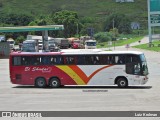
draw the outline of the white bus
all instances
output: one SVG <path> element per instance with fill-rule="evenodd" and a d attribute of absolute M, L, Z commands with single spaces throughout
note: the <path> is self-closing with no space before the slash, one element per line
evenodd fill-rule
<path fill-rule="evenodd" d="M 87 85 L 91 86 L 110 85 L 117 85 L 120 87 L 126 87 L 132 85 L 141 85 L 145 84 L 148 80 L 148 72 L 147 63 L 144 55 L 142 52 L 132 51 L 105 51 L 99 50 L 93 49 L 95 50 L 63 50 L 60 52 L 34 52 L 22 53 L 24 52 L 16 53 L 12 53 L 10 56 L 10 63 L 11 79 L 12 83 L 17 84 L 30 85 L 34 85 L 40 87 L 52 86 L 53 88 L 58 87 L 65 85 Z M 27 73 L 30 76 L 26 76 Z M 16 77 L 17 73 L 19 75 Z"/>
<path fill-rule="evenodd" d="M 85 49 L 96 49 L 96 40 L 86 40 L 85 43 Z"/>

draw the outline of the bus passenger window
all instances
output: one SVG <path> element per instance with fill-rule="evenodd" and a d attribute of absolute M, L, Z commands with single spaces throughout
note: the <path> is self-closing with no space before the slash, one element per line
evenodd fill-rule
<path fill-rule="evenodd" d="M 42 64 L 45 65 L 46 65 L 50 64 L 51 60 L 49 56 L 42 56 L 41 59 Z"/>
<path fill-rule="evenodd" d="M 99 56 L 94 56 L 94 57 L 93 61 L 94 59 L 94 64 L 97 65 L 101 64 L 100 63 Z"/>
<path fill-rule="evenodd" d="M 50 60 L 51 64 L 56 64 L 57 62 L 57 61 L 56 57 L 51 57 Z"/>
<path fill-rule="evenodd" d="M 64 62 L 63 61 L 63 57 L 61 56 L 56 56 L 56 64 L 63 64 Z"/>
<path fill-rule="evenodd" d="M 74 64 L 75 62 L 74 56 L 66 56 L 65 59 L 66 64 Z"/>
<path fill-rule="evenodd" d="M 85 57 L 83 56 L 77 56 L 77 64 L 80 65 L 85 65 Z"/>
<path fill-rule="evenodd" d="M 124 64 L 125 62 L 125 56 L 116 56 L 118 60 L 117 63 L 118 64 Z"/>
<path fill-rule="evenodd" d="M 36 65 L 40 65 L 40 58 L 38 57 L 33 57 L 32 61 L 33 59 L 33 64 Z"/>
<path fill-rule="evenodd" d="M 115 56 L 109 56 L 109 64 L 115 64 Z"/>
<path fill-rule="evenodd" d="M 138 57 L 137 56 L 133 56 L 132 58 L 132 62 L 138 62 Z"/>
<path fill-rule="evenodd" d="M 22 65 L 29 65 L 30 61 L 30 57 L 22 57 Z"/>
<path fill-rule="evenodd" d="M 135 56 L 131 55 L 128 55 L 126 59 L 127 64 L 128 63 L 137 62 L 139 61 L 137 56 L 133 55 Z"/>
<path fill-rule="evenodd" d="M 93 65 L 94 63 L 94 57 L 92 56 L 85 56 L 85 61 L 87 65 Z"/>

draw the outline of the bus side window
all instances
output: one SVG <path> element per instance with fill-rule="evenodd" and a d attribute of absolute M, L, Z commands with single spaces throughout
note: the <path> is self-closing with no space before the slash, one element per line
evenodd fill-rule
<path fill-rule="evenodd" d="M 49 65 L 51 62 L 51 58 L 48 56 L 42 56 L 41 59 L 42 64 L 45 65 Z"/>
<path fill-rule="evenodd" d="M 133 56 L 132 58 L 132 62 L 137 62 L 135 63 L 139 62 L 138 57 L 137 56 Z"/>
<path fill-rule="evenodd" d="M 81 55 L 82 56 L 77 56 L 77 64 L 80 65 L 85 65 L 85 56 Z"/>
<path fill-rule="evenodd" d="M 86 65 L 89 65 L 90 61 L 88 56 L 85 56 L 85 59 Z"/>
<path fill-rule="evenodd" d="M 115 64 L 115 56 L 111 56 L 110 54 L 109 59 L 109 64 Z"/>
<path fill-rule="evenodd" d="M 126 63 L 138 62 L 139 61 L 137 56 L 133 55 L 127 55 L 126 59 Z"/>
<path fill-rule="evenodd" d="M 63 56 L 56 56 L 56 64 L 64 64 L 64 61 Z"/>
<path fill-rule="evenodd" d="M 68 64 L 75 64 L 75 60 L 74 56 L 65 56 L 64 59 L 65 59 L 65 63 Z"/>
<path fill-rule="evenodd" d="M 125 56 L 119 55 L 120 56 L 116 56 L 116 63 L 119 64 L 124 64 L 125 62 Z"/>
<path fill-rule="evenodd" d="M 24 66 L 29 65 L 30 61 L 30 57 L 22 57 L 22 65 L 26 65 Z"/>
<path fill-rule="evenodd" d="M 40 62 L 40 57 L 34 57 L 32 58 L 33 64 L 34 65 L 40 65 L 41 61 Z"/>
<path fill-rule="evenodd" d="M 85 59 L 86 65 L 94 65 L 94 56 L 85 56 Z"/>
<path fill-rule="evenodd" d="M 100 63 L 100 61 L 99 56 L 94 56 L 93 61 L 93 62 L 95 65 L 99 65 Z"/>
<path fill-rule="evenodd" d="M 53 65 L 54 65 L 58 62 L 57 61 L 56 57 L 51 57 L 50 59 L 50 63 Z"/>

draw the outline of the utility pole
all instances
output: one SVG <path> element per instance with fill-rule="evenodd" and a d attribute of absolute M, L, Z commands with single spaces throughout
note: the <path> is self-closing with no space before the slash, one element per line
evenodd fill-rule
<path fill-rule="evenodd" d="M 151 47 L 152 41 L 152 36 L 151 29 L 151 25 L 150 12 L 150 0 L 147 0 L 148 4 L 148 25 L 149 39 L 149 47 Z"/>
<path fill-rule="evenodd" d="M 114 26 L 115 22 L 113 17 L 112 24 L 114 30 Z"/>

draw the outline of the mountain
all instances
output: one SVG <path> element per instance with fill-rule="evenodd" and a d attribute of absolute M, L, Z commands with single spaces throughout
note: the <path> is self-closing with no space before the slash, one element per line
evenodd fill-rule
<path fill-rule="evenodd" d="M 103 17 L 113 13 L 122 13 L 126 14 L 130 16 L 139 17 L 146 17 L 147 15 L 147 1 L 145 0 L 135 0 L 135 2 L 128 3 L 122 2 L 114 2 L 117 0 L 0 0 L 0 12 L 11 13 L 23 13 L 37 15 L 44 14 L 48 14 L 53 13 L 60 10 L 70 10 L 78 12 L 78 15 L 81 16 L 101 17 Z"/>

